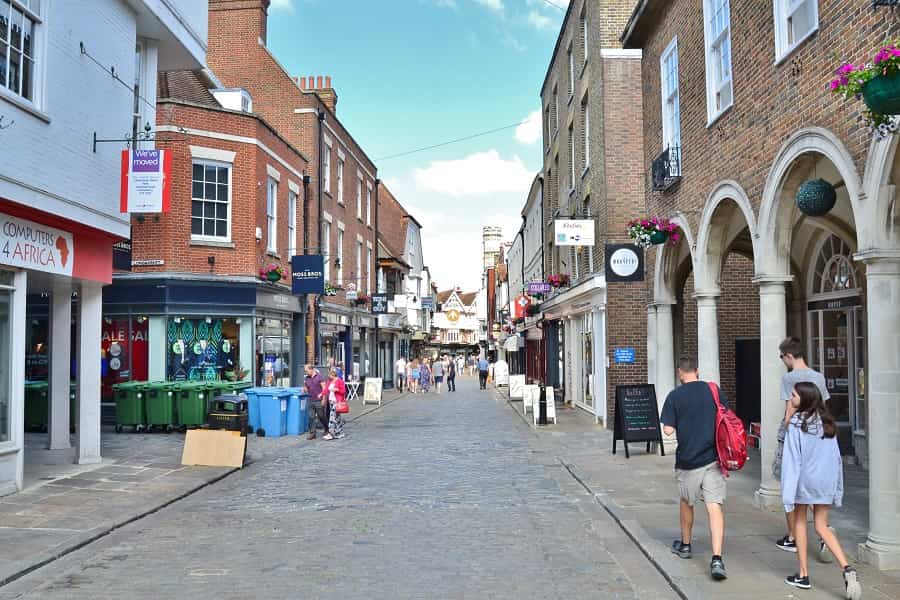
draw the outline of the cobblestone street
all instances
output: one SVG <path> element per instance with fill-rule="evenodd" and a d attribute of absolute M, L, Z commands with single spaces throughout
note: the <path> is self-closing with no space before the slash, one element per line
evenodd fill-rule
<path fill-rule="evenodd" d="M 348 425 L 346 439 L 334 442 L 317 441 L 259 462 L 190 497 L 130 525 L 0 590 L 1 598 L 402 598 L 675 598 L 665 582 L 616 525 L 553 456 L 541 456 L 529 445 L 533 438 L 527 426 L 489 392 L 478 392 L 475 380 L 462 379 L 457 394 L 406 396 Z"/>

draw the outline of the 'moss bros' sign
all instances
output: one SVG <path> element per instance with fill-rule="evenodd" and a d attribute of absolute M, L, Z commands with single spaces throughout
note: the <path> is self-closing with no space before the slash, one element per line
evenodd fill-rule
<path fill-rule="evenodd" d="M 0 263 L 17 267 L 71 276 L 74 262 L 74 248 L 73 237 L 71 233 L 23 219 L 0 214 Z"/>

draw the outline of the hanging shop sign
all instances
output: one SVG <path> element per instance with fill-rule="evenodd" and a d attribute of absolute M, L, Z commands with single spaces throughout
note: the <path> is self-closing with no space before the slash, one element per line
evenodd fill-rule
<path fill-rule="evenodd" d="M 607 282 L 631 282 L 644 280 L 644 269 L 643 252 L 638 246 L 631 244 L 606 244 L 605 249 L 605 278 Z"/>
<path fill-rule="evenodd" d="M 538 282 L 529 282 L 527 286 L 527 293 L 530 295 L 534 295 L 538 294 L 541 295 L 549 293 L 551 289 L 551 285 L 549 283 L 542 281 Z"/>
<path fill-rule="evenodd" d="M 531 305 L 531 299 L 526 295 L 518 295 L 514 301 L 514 319 L 524 318 L 526 316 L 528 307 Z"/>
<path fill-rule="evenodd" d="M 622 440 L 625 448 L 626 458 L 630 458 L 628 443 L 633 442 L 647 442 L 646 450 L 649 454 L 651 447 L 651 442 L 658 442 L 661 455 L 665 455 L 662 440 L 662 435 L 654 386 L 645 384 L 639 385 L 624 385 L 616 386 L 615 397 L 615 412 L 614 439 L 612 453 L 616 455 L 616 445 L 618 440 Z"/>
<path fill-rule="evenodd" d="M 558 246 L 595 246 L 595 238 L 594 233 L 595 225 L 593 220 L 560 219 L 555 221 L 555 244 Z"/>
<path fill-rule="evenodd" d="M 323 294 L 325 290 L 324 267 L 324 260 L 322 255 L 296 255 L 291 257 L 291 284 L 293 295 L 314 294 Z"/>
<path fill-rule="evenodd" d="M 371 294 L 371 310 L 372 314 L 388 314 L 388 294 Z"/>
<path fill-rule="evenodd" d="M 112 254 L 113 262 L 113 269 L 124 271 L 131 271 L 132 263 L 132 248 L 131 239 L 126 240 L 121 240 L 113 244 L 113 250 Z"/>
<path fill-rule="evenodd" d="M 74 239 L 72 233 L 20 218 L 0 214 L 0 263 L 12 266 L 63 275 L 72 276 L 75 253 Z"/>
<path fill-rule="evenodd" d="M 433 310 L 434 306 L 434 298 L 431 296 L 423 296 L 421 299 L 421 308 L 424 310 Z"/>
<path fill-rule="evenodd" d="M 120 210 L 124 213 L 152 213 L 169 212 L 171 193 L 171 152 L 164 150 L 136 150 L 122 150 L 121 168 Z"/>
<path fill-rule="evenodd" d="M 346 286 L 346 299 L 349 301 L 355 301 L 358 297 L 357 287 L 355 283 L 348 283 Z"/>

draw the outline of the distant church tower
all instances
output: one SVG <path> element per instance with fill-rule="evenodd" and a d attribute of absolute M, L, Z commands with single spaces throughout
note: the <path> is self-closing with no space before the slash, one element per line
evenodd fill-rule
<path fill-rule="evenodd" d="M 502 228 L 498 226 L 483 226 L 483 267 L 486 269 L 495 266 L 499 258 L 502 245 Z"/>

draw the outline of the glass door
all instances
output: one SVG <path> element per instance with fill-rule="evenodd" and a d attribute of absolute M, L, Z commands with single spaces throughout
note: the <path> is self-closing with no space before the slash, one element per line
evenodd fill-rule
<path fill-rule="evenodd" d="M 581 382 L 583 391 L 582 396 L 585 405 L 593 410 L 593 359 L 592 318 L 592 313 L 586 313 L 581 320 L 582 348 L 582 357 Z"/>

